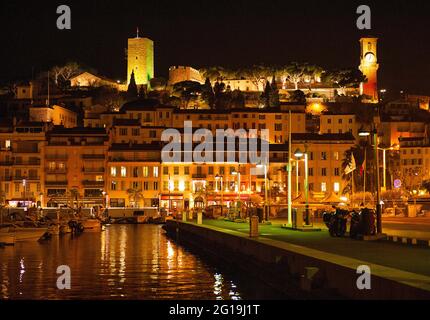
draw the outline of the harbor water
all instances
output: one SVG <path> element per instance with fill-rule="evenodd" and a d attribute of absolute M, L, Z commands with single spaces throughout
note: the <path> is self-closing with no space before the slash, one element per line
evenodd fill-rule
<path fill-rule="evenodd" d="M 249 299 L 284 299 L 284 297 L 254 278 L 250 278 L 223 265 L 213 258 L 185 248 L 167 237 L 160 225 L 111 225 L 101 232 L 85 232 L 78 236 L 58 236 L 46 241 L 17 243 L 11 247 L 0 248 L 0 299 L 144 299 L 208 299 L 212 300 Z M 69 266 L 71 273 L 71 288 L 62 290 L 57 288 L 57 268 L 62 265 Z"/>

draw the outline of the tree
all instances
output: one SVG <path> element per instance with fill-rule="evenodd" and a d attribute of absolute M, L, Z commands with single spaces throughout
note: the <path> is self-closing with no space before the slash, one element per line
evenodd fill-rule
<path fill-rule="evenodd" d="M 275 76 L 273 76 L 272 81 L 270 85 L 271 87 L 271 91 L 269 97 L 269 106 L 272 108 L 278 108 L 280 105 L 279 96 L 279 92 L 276 81 Z"/>
<path fill-rule="evenodd" d="M 245 106 L 245 96 L 242 91 L 241 91 L 237 89 L 231 92 L 230 107 L 231 108 L 233 109 L 238 108 L 236 109 L 244 108 Z"/>
<path fill-rule="evenodd" d="M 165 78 L 161 77 L 155 77 L 150 80 L 150 88 L 154 89 L 152 90 L 161 91 L 166 90 L 167 82 L 167 81 Z"/>
<path fill-rule="evenodd" d="M 217 81 L 214 86 L 213 88 L 214 94 L 214 104 L 215 108 L 219 110 L 223 110 L 226 109 L 224 92 L 225 90 L 225 84 L 222 82 Z"/>
<path fill-rule="evenodd" d="M 200 95 L 202 90 L 202 85 L 198 82 L 194 81 L 190 81 L 186 80 L 188 81 L 184 81 L 176 83 L 173 88 L 173 95 L 177 97 L 181 98 L 182 102 L 183 108 L 188 108 L 189 102 L 193 99 L 197 99 L 199 95 Z"/>
<path fill-rule="evenodd" d="M 207 104 L 211 109 L 214 108 L 215 102 L 215 98 L 214 91 L 213 89 L 209 78 L 206 78 L 206 80 L 203 86 L 202 87 L 202 94 L 201 96 L 202 98 Z"/>
<path fill-rule="evenodd" d="M 135 79 L 134 71 L 132 71 L 130 79 L 130 82 L 128 86 L 127 95 L 128 100 L 132 100 L 137 99 L 138 95 L 138 90 Z"/>
<path fill-rule="evenodd" d="M 325 75 L 325 81 L 337 86 L 343 91 L 347 88 L 354 88 L 359 87 L 360 83 L 368 81 L 367 79 L 360 70 L 356 69 L 344 69 L 342 70 L 336 70 L 329 72 Z"/>
<path fill-rule="evenodd" d="M 72 78 L 80 74 L 83 70 L 81 66 L 76 62 L 69 62 L 62 66 L 54 66 L 50 71 L 50 75 L 54 81 L 54 82 L 58 87 L 62 87 L 63 88 L 67 86 L 71 78 Z"/>
<path fill-rule="evenodd" d="M 270 106 L 270 97 L 272 93 L 272 89 L 269 81 L 267 80 L 265 85 L 263 93 L 261 94 L 261 98 L 263 105 L 267 108 L 271 107 Z"/>
<path fill-rule="evenodd" d="M 309 65 L 306 63 L 301 63 L 293 62 L 290 64 L 283 68 L 281 72 L 286 79 L 290 82 L 294 84 L 295 90 L 298 90 L 298 84 L 304 80 L 304 76 L 309 72 Z"/>
<path fill-rule="evenodd" d="M 306 102 L 306 97 L 303 91 L 299 90 L 296 90 L 291 93 L 290 94 L 289 99 L 292 103 L 293 102 L 301 104 L 305 104 Z"/>
<path fill-rule="evenodd" d="M 251 67 L 240 70 L 238 73 L 239 76 L 248 79 L 254 84 L 257 89 L 264 85 L 267 80 L 267 79 L 273 72 L 273 68 L 268 67 L 264 65 L 260 64 L 261 65 L 255 65 Z"/>

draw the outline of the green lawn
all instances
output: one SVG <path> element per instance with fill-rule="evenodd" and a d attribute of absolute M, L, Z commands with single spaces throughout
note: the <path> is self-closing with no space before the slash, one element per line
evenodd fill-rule
<path fill-rule="evenodd" d="M 331 238 L 326 229 L 320 232 L 302 232 L 282 229 L 280 225 L 259 225 L 260 235 L 272 239 L 299 245 L 318 250 L 349 257 L 377 264 L 402 270 L 430 276 L 430 248 L 424 248 L 409 246 L 387 242 L 367 242 L 345 238 Z M 238 231 L 248 235 L 249 232 L 249 223 L 237 223 L 220 220 L 204 220 L 203 224 Z"/>

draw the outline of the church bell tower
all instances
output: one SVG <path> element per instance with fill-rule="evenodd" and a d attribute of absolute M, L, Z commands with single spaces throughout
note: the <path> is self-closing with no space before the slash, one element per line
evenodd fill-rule
<path fill-rule="evenodd" d="M 374 103 L 378 103 L 377 70 L 378 72 L 379 65 L 377 62 L 377 38 L 360 38 L 361 49 L 360 62 L 359 70 L 365 75 L 367 79 L 367 83 L 361 83 L 360 88 L 360 94 L 368 96 L 365 100 L 367 102 Z"/>

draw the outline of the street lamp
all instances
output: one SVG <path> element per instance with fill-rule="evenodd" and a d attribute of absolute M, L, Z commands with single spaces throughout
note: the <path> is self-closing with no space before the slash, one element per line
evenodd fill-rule
<path fill-rule="evenodd" d="M 264 188 L 265 193 L 264 208 L 264 212 L 266 220 L 267 221 L 269 221 L 269 215 L 267 207 L 268 207 L 268 193 L 267 174 L 267 165 L 265 164 L 259 164 L 258 163 L 257 168 L 263 168 L 264 172 Z"/>
<path fill-rule="evenodd" d="M 308 181 L 308 160 L 307 147 L 305 144 L 305 150 L 303 153 L 300 149 L 296 149 L 295 154 L 294 152 L 295 157 L 299 159 L 299 161 L 302 157 L 304 158 L 305 172 L 305 183 L 304 187 L 305 195 L 305 224 L 308 225 L 310 224 L 309 219 L 309 205 L 308 188 L 309 190 Z"/>
<path fill-rule="evenodd" d="M 241 178 L 240 165 L 239 163 L 238 171 L 234 171 L 233 170 L 232 175 L 237 175 L 238 179 L 238 198 L 239 214 L 241 217 Z"/>
<path fill-rule="evenodd" d="M 359 132 L 359 136 L 362 137 L 367 137 L 373 134 L 374 152 L 375 157 L 376 177 L 376 225 L 377 233 L 380 234 L 382 233 L 381 207 L 380 190 L 379 164 L 378 139 L 378 136 L 376 126 L 374 126 L 372 130 L 368 131 L 364 130 L 360 130 Z"/>
<path fill-rule="evenodd" d="M 222 216 L 224 214 L 223 211 L 223 202 L 224 204 L 223 197 L 224 191 L 223 180 L 223 176 L 217 174 L 215 177 L 216 180 L 220 180 L 221 194 L 221 212 Z"/>
<path fill-rule="evenodd" d="M 387 150 L 390 151 L 395 149 L 394 146 L 390 146 L 392 147 L 386 148 L 378 147 L 378 150 L 382 150 L 383 152 L 383 189 L 386 190 L 386 156 L 386 152 Z"/>

